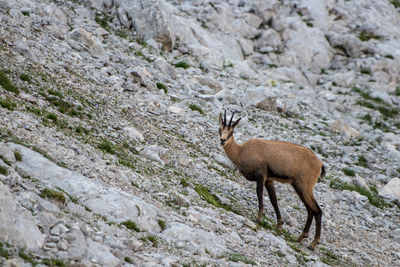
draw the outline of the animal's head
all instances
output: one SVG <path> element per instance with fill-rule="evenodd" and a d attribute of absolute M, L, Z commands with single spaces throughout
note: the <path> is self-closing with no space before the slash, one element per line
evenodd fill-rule
<path fill-rule="evenodd" d="M 235 128 L 238 123 L 241 119 L 241 118 L 232 123 L 234 113 L 233 111 L 232 116 L 229 122 L 229 124 L 227 124 L 226 115 L 226 109 L 224 112 L 224 117 L 222 117 L 222 113 L 221 115 L 220 113 L 219 120 L 220 125 L 219 130 L 220 144 L 223 146 L 227 145 L 230 141 L 233 135 L 234 128 Z"/>

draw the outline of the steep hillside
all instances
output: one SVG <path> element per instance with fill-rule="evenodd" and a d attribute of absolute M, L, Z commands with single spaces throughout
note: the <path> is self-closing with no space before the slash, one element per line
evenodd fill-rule
<path fill-rule="evenodd" d="M 0 265 L 9 266 L 208 266 L 396 266 L 400 260 L 400 67 L 400 2 L 380 0 L 344 1 L 340 0 L 262 1 L 213 0 L 209 1 L 121 0 L 0 0 Z M 218 141 L 218 115 L 225 110 L 236 113 L 243 118 L 235 131 L 235 139 L 240 143 L 254 137 L 293 142 L 311 148 L 325 164 L 328 175 L 313 190 L 324 213 L 321 244 L 314 251 L 307 248 L 312 238 L 296 243 L 308 213 L 291 186 L 276 183 L 278 201 L 284 220 L 283 231 L 275 230 L 275 214 L 265 192 L 265 219 L 260 225 L 255 222 L 258 209 L 255 185 L 242 177 L 226 156 Z"/>

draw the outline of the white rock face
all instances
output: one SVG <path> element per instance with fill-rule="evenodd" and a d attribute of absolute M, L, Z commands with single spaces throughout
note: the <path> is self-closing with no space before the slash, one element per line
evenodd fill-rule
<path fill-rule="evenodd" d="M 349 138 L 353 137 L 357 137 L 360 136 L 359 132 L 341 120 L 337 120 L 330 126 L 331 130 Z"/>
<path fill-rule="evenodd" d="M 23 208 L 16 205 L 15 199 L 9 188 L 1 183 L 0 184 L 0 238 L 5 241 L 30 250 L 38 250 L 42 248 L 45 240 L 43 235 L 39 229 L 35 220 L 32 216 L 30 212 Z"/>
<path fill-rule="evenodd" d="M 136 128 L 132 127 L 125 127 L 123 130 L 123 134 L 130 139 L 136 142 L 142 142 L 144 141 L 144 137 Z"/>
<path fill-rule="evenodd" d="M 114 3 L 121 24 L 127 28 L 134 27 L 139 37 L 145 41 L 152 39 L 156 40 L 162 44 L 162 50 L 169 51 L 173 49 L 175 45 L 175 33 L 170 23 L 169 22 L 171 14 L 170 8 L 164 1 L 156 0 L 147 1 L 137 0 L 116 0 Z"/>
<path fill-rule="evenodd" d="M 167 241 L 172 242 L 178 242 L 179 245 L 192 252 L 204 254 L 206 249 L 214 256 L 222 255 L 227 249 L 224 241 L 220 239 L 217 235 L 212 232 L 206 231 L 202 229 L 197 228 L 193 228 L 181 223 L 173 223 L 165 230 L 161 234 Z"/>
<path fill-rule="evenodd" d="M 385 196 L 393 200 L 397 200 L 400 204 L 400 178 L 394 178 L 390 180 L 379 192 L 380 195 Z"/>
<path fill-rule="evenodd" d="M 23 159 L 21 162 L 16 162 L 19 172 L 29 175 L 54 188 L 59 187 L 79 199 L 79 201 L 94 211 L 108 218 L 113 221 L 122 222 L 126 220 L 131 220 L 137 223 L 141 229 L 151 232 L 155 232 L 159 230 L 157 222 L 157 216 L 158 212 L 155 207 L 132 195 L 114 188 L 110 188 L 101 183 L 92 181 L 84 176 L 80 174 L 58 166 L 38 153 L 20 145 L 10 144 L 11 149 L 20 149 Z"/>
<path fill-rule="evenodd" d="M 117 258 L 111 253 L 109 248 L 98 242 L 96 242 L 88 238 L 87 243 L 88 247 L 88 251 L 87 251 L 89 259 L 93 259 L 92 262 L 94 262 L 103 266 L 116 266 L 121 263 L 120 262 L 118 258 Z"/>

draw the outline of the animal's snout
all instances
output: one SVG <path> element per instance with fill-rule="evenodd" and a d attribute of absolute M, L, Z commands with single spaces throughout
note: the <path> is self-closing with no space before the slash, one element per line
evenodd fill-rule
<path fill-rule="evenodd" d="M 223 145 L 225 144 L 226 140 L 220 139 L 220 144 Z"/>

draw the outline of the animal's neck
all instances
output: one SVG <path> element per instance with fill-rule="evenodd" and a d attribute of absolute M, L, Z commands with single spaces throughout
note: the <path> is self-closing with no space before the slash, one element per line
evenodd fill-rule
<path fill-rule="evenodd" d="M 236 165 L 238 165 L 238 161 L 239 153 L 241 145 L 237 144 L 235 141 L 233 135 L 232 137 L 227 144 L 223 147 L 229 159 Z"/>

